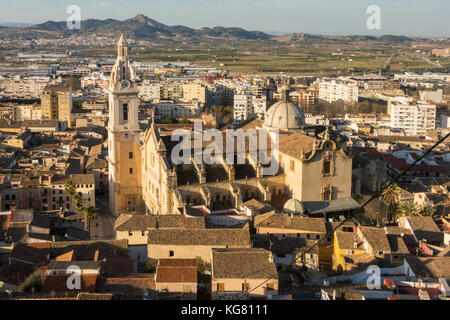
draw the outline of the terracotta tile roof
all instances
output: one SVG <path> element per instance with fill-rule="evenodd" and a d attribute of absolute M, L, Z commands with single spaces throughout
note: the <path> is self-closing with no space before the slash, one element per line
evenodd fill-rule
<path fill-rule="evenodd" d="M 47 257 L 49 253 L 49 249 L 40 249 L 29 246 L 26 244 L 16 243 L 10 255 L 10 259 L 18 260 L 27 262 L 31 264 L 44 264 L 48 261 Z"/>
<path fill-rule="evenodd" d="M 88 293 L 84 292 L 78 294 L 76 300 L 113 300 L 114 296 L 114 294 L 110 293 Z"/>
<path fill-rule="evenodd" d="M 170 263 L 166 260 L 170 259 L 163 259 L 167 261 L 162 262 L 170 265 L 158 265 L 156 272 L 156 283 L 197 283 L 197 269 L 195 259 L 182 259 L 183 261 L 176 262 L 174 261 Z M 178 260 L 177 258 L 172 260 Z"/>
<path fill-rule="evenodd" d="M 84 184 L 95 185 L 95 179 L 93 174 L 73 174 L 70 176 L 70 180 L 76 185 L 80 185 Z"/>
<path fill-rule="evenodd" d="M 81 283 L 81 287 L 78 291 L 77 289 L 70 290 L 67 285 L 67 280 L 72 275 L 61 274 L 63 275 L 46 275 L 44 282 L 42 292 L 49 293 L 53 291 L 56 292 L 84 291 L 91 292 L 95 291 L 96 284 L 97 280 L 97 274 L 80 274 Z"/>
<path fill-rule="evenodd" d="M 251 210 L 254 214 L 262 214 L 276 210 L 270 205 L 262 202 L 261 202 L 255 199 L 252 199 L 242 204 Z"/>
<path fill-rule="evenodd" d="M 255 227 L 261 227 L 276 228 L 296 230 L 296 231 L 303 232 L 326 233 L 325 219 L 321 218 L 313 218 L 298 216 L 291 217 L 286 214 L 267 214 L 268 218 L 256 224 L 255 220 Z"/>
<path fill-rule="evenodd" d="M 373 264 L 376 260 L 376 258 L 367 253 L 366 253 L 361 254 L 345 255 L 342 256 L 346 265 L 347 269 L 350 265 L 354 265 L 360 267 L 367 265 Z"/>
<path fill-rule="evenodd" d="M 401 236 L 393 235 L 387 235 L 387 237 L 391 250 L 392 253 L 395 254 L 409 254 L 409 252 L 408 248 L 403 239 Z"/>
<path fill-rule="evenodd" d="M 175 259 L 159 259 L 158 262 L 158 266 L 165 267 L 196 267 L 196 260 L 194 259 L 177 259 L 173 258 Z"/>
<path fill-rule="evenodd" d="M 141 231 L 154 228 L 158 223 L 158 227 L 162 229 L 165 228 L 177 228 L 200 229 L 205 228 L 205 222 L 204 217 L 187 217 L 180 215 L 139 215 L 121 214 L 117 219 L 115 225 L 115 231 Z"/>
<path fill-rule="evenodd" d="M 411 230 L 405 228 L 394 226 L 387 226 L 385 230 L 386 230 L 386 234 L 389 236 L 390 235 L 401 236 L 406 246 L 412 248 L 417 246 L 417 244 L 414 238 Z"/>
<path fill-rule="evenodd" d="M 357 234 L 353 232 L 350 232 L 336 231 L 335 234 L 339 249 L 346 250 L 365 250 L 363 246 L 363 244 L 361 240 Z M 355 245 L 355 241 L 356 243 L 356 248 Z"/>
<path fill-rule="evenodd" d="M 414 273 L 417 277 L 428 278 L 442 278 L 450 279 L 450 257 L 421 257 L 409 255 L 405 257 L 408 264 L 411 268 Z"/>
<path fill-rule="evenodd" d="M 286 135 L 280 136 L 279 145 L 279 151 L 288 155 L 295 158 L 300 159 L 302 156 L 302 151 L 306 154 L 312 151 L 315 142 L 315 138 L 296 132 Z"/>
<path fill-rule="evenodd" d="M 150 229 L 148 232 L 148 244 L 170 245 L 168 244 L 177 245 L 221 246 L 250 246 L 251 244 L 249 230 L 243 229 Z"/>
<path fill-rule="evenodd" d="M 366 240 L 373 249 L 373 250 L 378 251 L 382 251 L 385 253 L 389 253 L 391 249 L 390 246 L 389 242 L 387 238 L 385 230 L 381 228 L 365 227 L 360 226 L 359 228 L 363 237 L 363 240 Z"/>
<path fill-rule="evenodd" d="M 213 249 L 212 254 L 212 275 L 213 279 L 264 279 L 270 277 L 277 280 L 277 271 L 274 263 L 272 259 L 272 254 L 269 250 L 254 248 L 250 248 L 246 249 Z"/>
<path fill-rule="evenodd" d="M 131 274 L 118 277 L 100 277 L 97 283 L 97 288 L 96 292 L 101 293 L 103 292 L 108 293 L 116 293 L 122 295 L 128 299 L 137 299 L 141 300 L 146 289 L 155 290 L 155 283 L 154 276 L 149 274 Z"/>
<path fill-rule="evenodd" d="M 441 231 L 434 221 L 432 217 L 428 216 L 410 216 L 406 217 L 411 227 L 413 232 L 417 239 L 417 240 L 421 240 L 426 239 L 430 243 L 438 243 L 442 242 L 443 236 Z"/>
<path fill-rule="evenodd" d="M 407 163 L 405 159 L 395 157 L 394 155 L 390 154 L 383 154 L 385 159 L 389 164 L 390 165 L 398 170 L 405 170 L 410 164 Z M 430 165 L 422 163 L 421 164 L 417 164 L 410 169 L 410 171 L 418 171 L 433 172 L 437 172 L 444 173 L 445 169 L 441 166 Z"/>

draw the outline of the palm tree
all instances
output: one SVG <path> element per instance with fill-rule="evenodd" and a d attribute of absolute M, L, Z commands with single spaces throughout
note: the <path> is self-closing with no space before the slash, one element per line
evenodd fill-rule
<path fill-rule="evenodd" d="M 422 216 L 433 216 L 435 214 L 436 210 L 436 209 L 430 206 L 426 206 L 418 213 Z"/>
<path fill-rule="evenodd" d="M 388 204 L 388 208 L 389 218 L 392 221 L 395 212 L 400 199 L 401 192 L 401 188 L 395 183 L 389 181 L 383 190 L 380 198 L 383 202 Z"/>
<path fill-rule="evenodd" d="M 418 215 L 419 213 L 419 212 L 414 202 L 412 201 L 406 201 L 408 202 L 404 202 L 400 207 L 400 212 L 405 215 L 410 216 Z"/>
<path fill-rule="evenodd" d="M 65 193 L 69 196 L 73 198 L 75 196 L 76 192 L 76 188 L 72 181 L 70 181 L 70 180 L 66 182 L 65 187 Z"/>
<path fill-rule="evenodd" d="M 89 237 L 90 235 L 90 222 L 91 220 L 96 218 L 98 212 L 95 207 L 91 206 L 87 207 L 89 208 L 83 208 L 83 210 L 81 210 L 85 212 L 85 222 L 84 220 L 85 226 L 85 230 L 89 232 Z"/>

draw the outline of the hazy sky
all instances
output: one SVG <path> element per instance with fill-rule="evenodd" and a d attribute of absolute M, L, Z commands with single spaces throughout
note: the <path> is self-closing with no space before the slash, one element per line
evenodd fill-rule
<path fill-rule="evenodd" d="M 93 18 L 105 19 L 112 18 L 123 20 L 134 16 L 138 13 L 144 14 L 162 23 L 170 25 L 178 24 L 196 28 L 218 26 L 236 26 L 251 30 L 259 30 L 269 32 L 305 32 L 315 34 L 344 35 L 361 34 L 376 35 L 387 34 L 423 36 L 450 36 L 450 0 L 256 0 L 91 0 L 0 0 L 0 22 L 14 22 L 41 23 L 49 20 L 62 21 L 67 18 L 66 10 L 69 5 L 75 4 L 81 8 L 82 19 Z M 369 5 L 378 5 L 381 9 L 381 30 L 369 30 L 366 26 L 367 17 L 366 10 Z"/>

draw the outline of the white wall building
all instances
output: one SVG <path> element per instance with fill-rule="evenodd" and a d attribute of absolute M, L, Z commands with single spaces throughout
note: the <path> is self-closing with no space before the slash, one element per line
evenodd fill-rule
<path fill-rule="evenodd" d="M 439 103 L 442 102 L 443 96 L 443 91 L 442 89 L 438 89 L 435 91 L 420 91 L 420 100 L 425 101 L 431 101 L 435 103 Z"/>
<path fill-rule="evenodd" d="M 254 113 L 252 100 L 253 102 L 253 97 L 250 93 L 242 92 L 244 93 L 234 95 L 234 118 L 235 120 L 244 121 L 252 114 Z"/>
<path fill-rule="evenodd" d="M 436 106 L 434 105 L 419 101 L 415 103 L 408 103 L 390 102 L 388 105 L 388 112 L 391 117 L 391 128 L 403 129 L 406 135 L 413 136 L 422 135 L 426 135 L 428 130 L 435 130 L 436 126 Z"/>
<path fill-rule="evenodd" d="M 357 82 L 353 80 L 341 79 L 323 79 L 319 81 L 319 100 L 324 101 L 331 102 L 339 101 L 348 102 L 358 102 L 358 86 Z"/>
<path fill-rule="evenodd" d="M 170 101 L 161 101 L 156 104 L 156 110 L 158 115 L 163 118 L 170 116 L 179 117 L 195 117 L 199 116 L 202 110 L 198 101 L 187 103 L 176 102 Z"/>
<path fill-rule="evenodd" d="M 138 95 L 140 99 L 147 101 L 154 101 L 156 102 L 160 100 L 160 93 L 161 87 L 160 82 L 156 81 L 151 81 L 147 79 L 146 79 L 139 85 L 138 86 L 139 95 Z"/>

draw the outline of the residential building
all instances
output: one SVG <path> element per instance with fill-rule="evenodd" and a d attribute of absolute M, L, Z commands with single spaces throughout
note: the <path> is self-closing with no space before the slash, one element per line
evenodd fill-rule
<path fill-rule="evenodd" d="M 67 122 L 67 126 L 70 127 L 72 126 L 72 91 L 71 87 L 67 87 L 63 85 L 47 85 L 43 90 L 41 97 L 41 105 L 42 119 L 47 120 L 56 120 L 63 121 Z"/>
<path fill-rule="evenodd" d="M 358 85 L 356 81 L 345 79 L 323 79 L 319 81 L 319 100 L 324 101 L 330 102 L 330 103 L 338 101 L 348 102 L 352 103 L 358 101 Z"/>
<path fill-rule="evenodd" d="M 390 101 L 388 104 L 388 113 L 391 118 L 391 128 L 401 129 L 404 130 L 405 134 L 409 136 L 413 136 L 426 135 L 428 131 L 436 130 L 436 106 L 434 105 L 423 102 L 401 103 Z"/>
<path fill-rule="evenodd" d="M 250 297 L 261 298 L 266 298 L 270 294 L 278 294 L 278 277 L 272 254 L 269 250 L 253 248 L 238 249 L 240 248 L 213 248 L 211 254 L 211 292 L 213 300 L 217 294 L 223 292 L 248 292 Z"/>

